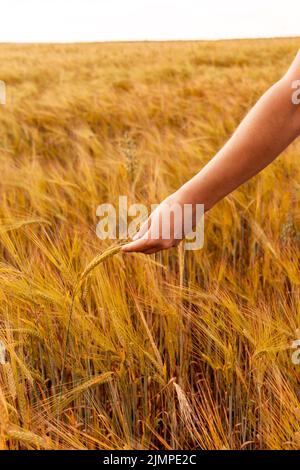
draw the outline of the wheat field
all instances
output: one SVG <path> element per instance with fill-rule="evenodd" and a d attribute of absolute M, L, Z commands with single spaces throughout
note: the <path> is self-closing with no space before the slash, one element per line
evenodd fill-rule
<path fill-rule="evenodd" d="M 7 84 L 7 104 L 0 107 L 0 339 L 3 350 L 0 368 L 0 449 L 300 449 L 300 367 L 291 361 L 291 343 L 300 337 L 300 288 L 299 269 L 300 239 L 299 197 L 300 181 L 300 141 L 296 141 L 275 163 L 213 208 L 206 216 L 204 249 L 187 252 L 181 247 L 150 256 L 118 253 L 117 242 L 99 240 L 96 235 L 96 207 L 103 202 L 117 203 L 119 195 L 127 195 L 130 203 L 156 204 L 197 172 L 221 148 L 256 99 L 284 73 L 300 46 L 300 39 L 278 39 L 212 42 L 128 43 L 53 45 L 1 45 L 0 79 Z M 76 289 L 80 275 L 95 258 L 98 264 L 89 271 L 80 288 Z M 111 256 L 100 257 L 108 249 Z"/>

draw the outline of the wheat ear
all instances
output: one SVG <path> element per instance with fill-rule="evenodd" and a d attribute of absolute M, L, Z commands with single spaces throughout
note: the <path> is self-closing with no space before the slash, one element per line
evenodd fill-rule
<path fill-rule="evenodd" d="M 80 275 L 72 293 L 70 310 L 69 315 L 67 327 L 63 358 L 61 375 L 60 392 L 59 404 L 60 404 L 62 396 L 62 391 L 65 365 L 68 346 L 69 338 L 70 327 L 73 314 L 75 298 L 78 291 L 82 283 L 92 271 L 96 267 L 107 259 L 113 256 L 118 253 L 121 249 L 121 245 L 111 247 L 106 250 L 98 255 L 88 264 L 84 270 Z M 58 410 L 60 409 L 60 405 L 58 408 Z"/>

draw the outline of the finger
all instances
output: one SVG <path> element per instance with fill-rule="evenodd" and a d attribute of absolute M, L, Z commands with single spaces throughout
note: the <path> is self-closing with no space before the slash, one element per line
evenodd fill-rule
<path fill-rule="evenodd" d="M 128 243 L 122 246 L 121 251 L 126 252 L 143 252 L 151 248 L 147 235 L 148 231 L 146 233 L 143 237 Z"/>
<path fill-rule="evenodd" d="M 157 246 L 147 250 L 143 251 L 144 254 L 152 254 L 167 250 L 167 249 L 172 248 L 172 246 L 168 247 L 160 245 Z"/>
<path fill-rule="evenodd" d="M 155 247 L 157 248 L 153 248 L 148 250 L 143 251 L 143 253 L 148 255 L 156 253 L 162 250 L 162 248 L 160 247 Z"/>

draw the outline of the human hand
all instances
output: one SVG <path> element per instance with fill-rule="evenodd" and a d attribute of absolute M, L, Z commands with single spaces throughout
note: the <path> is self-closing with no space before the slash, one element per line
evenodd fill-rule
<path fill-rule="evenodd" d="M 138 232 L 132 239 L 134 240 L 122 246 L 122 251 L 127 253 L 134 252 L 139 252 L 147 254 L 151 254 L 177 246 L 184 237 L 183 204 L 179 197 L 175 193 L 167 198 L 153 211 L 148 219 L 143 223 Z"/>

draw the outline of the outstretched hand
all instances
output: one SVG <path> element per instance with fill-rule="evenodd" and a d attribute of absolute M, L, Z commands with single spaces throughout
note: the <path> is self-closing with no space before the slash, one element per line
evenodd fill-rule
<path fill-rule="evenodd" d="M 134 252 L 139 252 L 147 254 L 151 254 L 177 246 L 184 237 L 183 222 L 181 217 L 177 218 L 172 210 L 176 205 L 179 211 L 182 211 L 182 205 L 180 201 L 173 196 L 171 196 L 164 200 L 151 214 L 147 220 L 143 223 L 138 232 L 132 239 L 134 240 L 122 246 L 122 251 L 127 253 Z"/>

